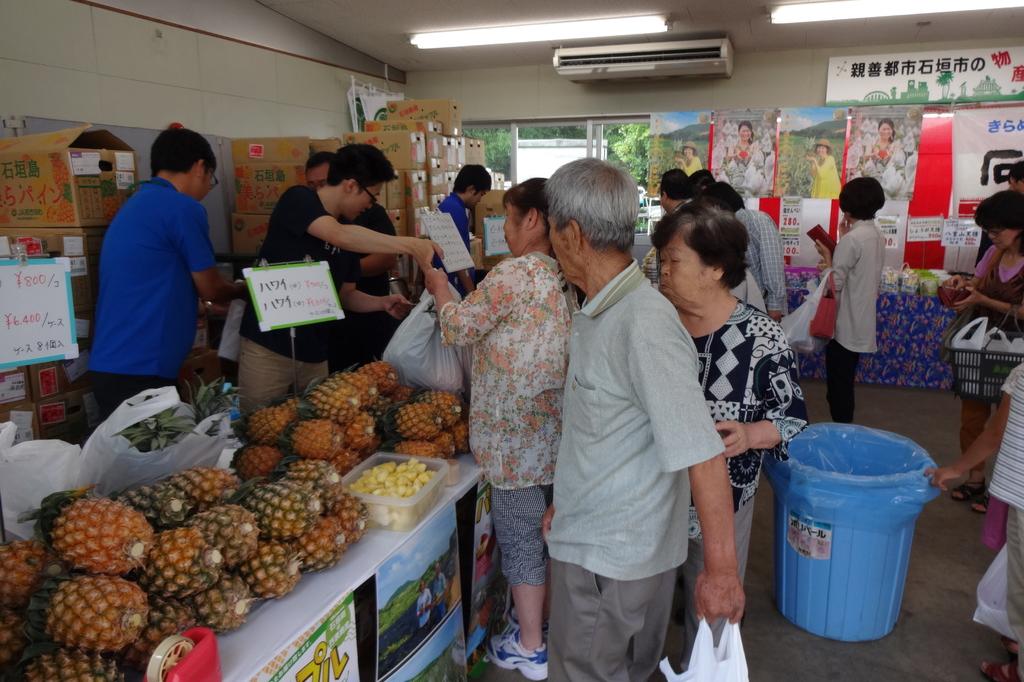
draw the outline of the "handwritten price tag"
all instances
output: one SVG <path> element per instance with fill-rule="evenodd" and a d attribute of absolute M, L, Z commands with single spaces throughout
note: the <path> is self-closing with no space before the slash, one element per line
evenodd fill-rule
<path fill-rule="evenodd" d="M 16 260 L 0 260 L 0 369 L 25 365 L 77 358 L 79 353 L 71 292 L 71 264 L 68 258 L 30 259 L 25 265 Z"/>
<path fill-rule="evenodd" d="M 780 233 L 785 237 L 799 237 L 801 231 L 803 208 L 803 200 L 799 197 L 784 197 L 781 199 L 780 214 Z M 799 255 L 797 254 L 786 254 L 789 255 Z"/>
<path fill-rule="evenodd" d="M 243 270 L 261 331 L 267 331 L 336 320 L 344 317 L 338 295 L 326 261 L 309 263 L 285 264 Z"/>
<path fill-rule="evenodd" d="M 452 273 L 473 268 L 474 264 L 471 256 L 451 216 L 445 213 L 430 213 L 422 216 L 422 226 L 425 233 L 436 243 L 441 246 L 445 254 L 443 264 L 446 271 Z"/>
<path fill-rule="evenodd" d="M 510 249 L 505 238 L 504 228 L 505 216 L 490 216 L 484 218 L 484 256 L 497 256 L 506 255 L 511 253 Z"/>

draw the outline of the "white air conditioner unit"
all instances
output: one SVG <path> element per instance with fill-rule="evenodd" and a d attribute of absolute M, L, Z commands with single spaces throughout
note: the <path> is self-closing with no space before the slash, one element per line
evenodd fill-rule
<path fill-rule="evenodd" d="M 598 80 L 679 77 L 731 77 L 733 65 L 732 47 L 728 38 L 715 39 L 645 43 L 611 46 L 556 48 L 553 59 L 554 68 L 558 74 L 576 82 Z"/>

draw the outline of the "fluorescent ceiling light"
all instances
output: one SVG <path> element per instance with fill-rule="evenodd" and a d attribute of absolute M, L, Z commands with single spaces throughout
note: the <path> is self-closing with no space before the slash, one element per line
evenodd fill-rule
<path fill-rule="evenodd" d="M 780 24 L 912 15 L 1013 8 L 1024 7 L 1024 0 L 833 0 L 835 1 L 781 5 L 774 7 L 771 12 L 771 22 Z"/>
<path fill-rule="evenodd" d="M 419 48 L 424 49 L 555 41 L 661 33 L 669 30 L 664 16 L 635 16 L 618 18 L 571 21 L 446 31 L 416 34 L 412 35 L 410 42 Z"/>

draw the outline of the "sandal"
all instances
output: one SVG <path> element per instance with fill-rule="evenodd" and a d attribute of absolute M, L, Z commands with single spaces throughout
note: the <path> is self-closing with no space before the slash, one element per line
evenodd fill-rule
<path fill-rule="evenodd" d="M 968 501 L 976 496 L 985 492 L 985 481 L 984 480 L 974 483 L 970 482 L 966 482 L 950 491 L 950 498 L 956 501 L 963 502 Z"/>
<path fill-rule="evenodd" d="M 989 501 L 989 496 L 987 492 L 978 496 L 973 499 L 970 507 L 973 512 L 983 514 L 987 513 Z"/>
<path fill-rule="evenodd" d="M 993 682 L 1021 682 L 1018 673 L 1017 665 L 1014 663 L 1001 664 L 993 662 L 983 662 L 980 667 L 980 671 L 985 678 Z"/>

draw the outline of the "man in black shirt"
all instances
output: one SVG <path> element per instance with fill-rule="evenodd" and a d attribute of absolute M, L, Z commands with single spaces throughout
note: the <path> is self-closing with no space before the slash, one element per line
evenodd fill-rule
<path fill-rule="evenodd" d="M 317 190 L 304 186 L 293 186 L 281 196 L 270 218 L 267 236 L 259 251 L 259 257 L 272 264 L 301 261 L 307 256 L 316 261 L 328 261 L 335 282 L 344 282 L 339 292 L 344 309 L 359 312 L 383 311 L 396 318 L 405 317 L 411 305 L 401 296 L 370 296 L 354 288 L 360 273 L 358 256 L 353 251 L 376 253 L 406 253 L 426 268 L 437 249 L 432 242 L 415 238 L 387 236 L 359 226 L 338 223 L 340 219 L 351 221 L 376 203 L 382 184 L 394 177 L 393 167 L 380 150 L 368 145 L 350 145 L 340 149 L 331 161 L 326 184 Z M 260 332 L 253 308 L 249 306 L 244 314 L 241 327 L 242 340 L 239 371 L 239 387 L 243 409 L 247 409 L 289 394 L 295 374 L 291 358 L 291 342 L 289 329 Z M 328 369 L 329 324 L 295 327 L 295 356 L 300 391 L 312 380 L 326 376 Z"/>

